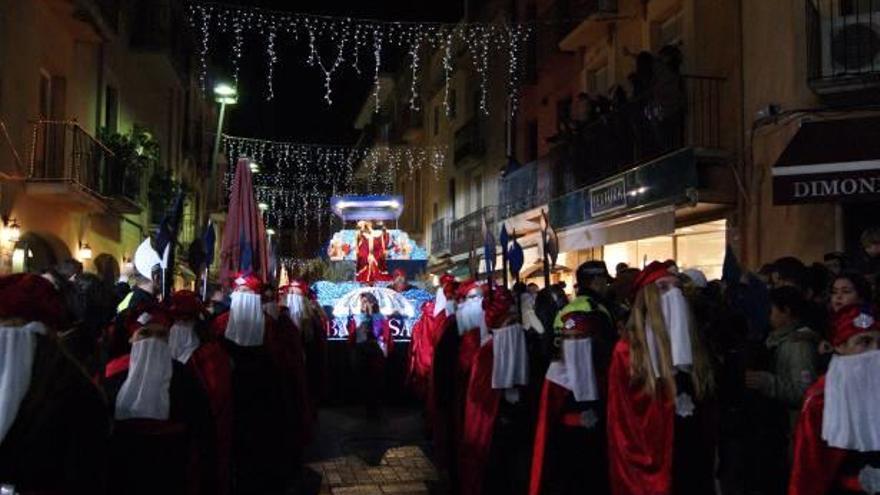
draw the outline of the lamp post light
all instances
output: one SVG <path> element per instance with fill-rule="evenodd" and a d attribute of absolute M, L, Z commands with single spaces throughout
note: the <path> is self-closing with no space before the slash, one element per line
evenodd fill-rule
<path fill-rule="evenodd" d="M 238 94 L 236 88 L 226 83 L 219 83 L 214 88 L 215 101 L 220 104 L 219 116 L 211 160 L 210 179 L 210 186 L 216 190 L 215 182 L 216 178 L 217 157 L 220 151 L 220 145 L 225 115 L 225 110 L 227 105 L 233 105 L 237 103 Z"/>

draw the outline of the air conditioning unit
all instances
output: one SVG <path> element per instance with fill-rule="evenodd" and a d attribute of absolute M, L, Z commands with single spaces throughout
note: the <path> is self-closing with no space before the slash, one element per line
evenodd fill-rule
<path fill-rule="evenodd" d="M 880 11 L 870 11 L 857 15 L 849 15 L 836 17 L 832 16 L 823 18 L 821 28 L 821 44 L 822 64 L 820 77 L 830 78 L 864 74 L 874 72 L 880 72 Z"/>

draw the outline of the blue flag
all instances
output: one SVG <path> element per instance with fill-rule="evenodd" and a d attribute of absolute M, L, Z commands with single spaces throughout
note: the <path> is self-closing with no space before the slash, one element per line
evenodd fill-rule
<path fill-rule="evenodd" d="M 522 248 L 516 239 L 515 229 L 513 235 L 513 244 L 509 252 L 510 272 L 517 279 L 524 263 L 524 254 Z"/>

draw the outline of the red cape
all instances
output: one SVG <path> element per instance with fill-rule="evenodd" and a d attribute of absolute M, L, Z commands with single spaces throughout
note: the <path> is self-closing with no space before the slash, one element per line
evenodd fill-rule
<path fill-rule="evenodd" d="M 467 392 L 475 362 L 480 351 L 480 329 L 476 328 L 466 332 L 460 336 L 457 361 L 454 402 L 453 407 L 453 424 L 454 428 L 452 441 L 456 443 L 454 451 L 458 451 L 465 427 L 465 407 L 467 399 Z"/>
<path fill-rule="evenodd" d="M 428 389 L 426 405 L 428 423 L 432 438 L 438 464 L 443 467 L 450 467 L 454 461 L 453 440 L 454 430 L 454 400 L 459 339 L 455 317 L 445 319 L 437 344 L 434 348 L 431 367 L 428 379 Z"/>
<path fill-rule="evenodd" d="M 284 388 L 283 393 L 284 399 L 288 406 L 288 415 L 293 435 L 300 450 L 310 441 L 313 414 L 311 413 L 306 382 L 306 372 L 302 339 L 299 331 L 286 315 L 276 320 L 267 315 L 265 321 L 264 344 L 276 369 L 279 370 Z M 211 331 L 219 338 L 225 338 L 225 330 L 231 313 L 227 312 L 216 317 L 211 324 Z"/>
<path fill-rule="evenodd" d="M 216 440 L 218 471 L 218 493 L 222 495 L 228 493 L 230 488 L 229 475 L 231 471 L 233 412 L 232 408 L 233 400 L 231 378 L 231 364 L 229 356 L 219 343 L 215 341 L 209 341 L 201 344 L 191 356 L 187 365 L 205 389 L 215 421 L 217 436 Z"/>
<path fill-rule="evenodd" d="M 831 447 L 822 439 L 822 429 L 824 402 L 825 376 L 821 376 L 807 391 L 796 428 L 794 438 L 794 457 L 788 490 L 788 495 L 825 495 L 835 488 L 856 493 L 863 492 L 856 475 L 844 476 L 841 469 L 851 455 L 849 451 Z"/>
<path fill-rule="evenodd" d="M 463 426 L 460 449 L 461 495 L 479 495 L 483 488 L 483 476 L 486 470 L 492 443 L 495 421 L 497 417 L 501 395 L 501 391 L 492 389 L 493 356 L 493 346 L 491 340 L 478 350 L 471 373 L 466 394 L 465 415 L 466 420 Z"/>
<path fill-rule="evenodd" d="M 674 413 L 673 401 L 648 395 L 631 383 L 630 366 L 630 347 L 628 341 L 620 339 L 614 349 L 609 374 L 607 421 L 608 428 L 609 476 L 613 495 L 666 495 L 672 492 L 672 476 Z"/>
<path fill-rule="evenodd" d="M 531 469 L 529 495 L 539 495 L 541 491 L 545 458 L 550 430 L 559 420 L 566 398 L 570 391 L 553 382 L 545 379 L 541 395 L 537 421 Z"/>
<path fill-rule="evenodd" d="M 412 340 L 407 372 L 407 383 L 415 395 L 422 400 L 426 400 L 428 395 L 429 381 L 433 364 L 434 352 L 436 345 L 440 338 L 445 327 L 447 317 L 445 310 L 434 316 L 434 302 L 427 302 L 422 307 L 422 313 L 420 318 L 413 327 L 412 334 Z"/>

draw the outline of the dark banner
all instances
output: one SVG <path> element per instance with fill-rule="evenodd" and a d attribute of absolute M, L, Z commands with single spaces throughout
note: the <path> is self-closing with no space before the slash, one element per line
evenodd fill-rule
<path fill-rule="evenodd" d="M 796 175 L 777 175 L 773 177 L 773 192 L 774 204 L 780 205 L 848 201 L 880 200 L 880 170 Z"/>

